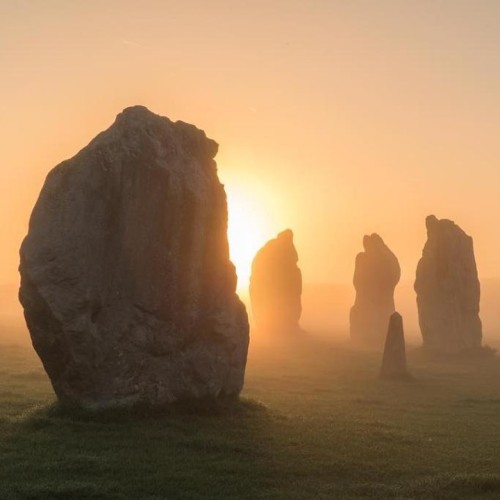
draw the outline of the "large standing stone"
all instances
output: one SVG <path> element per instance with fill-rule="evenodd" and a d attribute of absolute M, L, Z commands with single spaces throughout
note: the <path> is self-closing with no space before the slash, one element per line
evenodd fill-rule
<path fill-rule="evenodd" d="M 365 235 L 363 239 L 364 252 L 359 253 L 356 258 L 353 283 L 356 291 L 355 302 L 350 311 L 350 330 L 351 338 L 355 343 L 367 346 L 382 348 L 386 334 L 390 316 L 395 311 L 394 296 L 394 290 L 400 278 L 400 268 L 397 258 L 385 244 L 380 236 L 375 233 L 369 236 Z"/>
<path fill-rule="evenodd" d="M 426 218 L 427 240 L 417 268 L 415 285 L 420 327 L 422 333 L 424 346 L 431 350 L 447 353 L 455 353 L 480 348 L 482 339 L 482 325 L 479 317 L 480 287 L 474 254 L 472 238 L 452 221 L 444 219 L 439 220 L 432 215 Z"/>
<path fill-rule="evenodd" d="M 161 117 L 140 106 L 124 109 L 109 129 L 99 135 L 74 157 L 56 166 L 48 175 L 30 219 L 29 232 L 21 247 L 21 279 L 20 298 L 34 346 L 60 399 L 93 408 L 136 404 L 160 405 L 182 399 L 237 395 L 242 389 L 248 344 L 248 322 L 245 309 L 235 293 L 236 275 L 228 253 L 226 195 L 218 178 L 214 159 L 218 146 L 195 126 Z"/>
<path fill-rule="evenodd" d="M 297 265 L 298 255 L 293 242 L 293 234 L 291 230 L 286 230 L 278 234 L 277 238 L 270 240 L 258 251 L 253 261 L 250 284 L 250 295 L 253 314 L 257 327 L 263 330 L 273 330 L 285 332 L 299 329 L 299 321 L 302 310 L 301 302 L 302 282 L 301 272 Z"/>
<path fill-rule="evenodd" d="M 404 380 L 410 378 L 407 371 L 404 332 L 402 318 L 399 313 L 395 312 L 390 317 L 382 363 L 380 375 L 383 378 L 399 380 Z"/>

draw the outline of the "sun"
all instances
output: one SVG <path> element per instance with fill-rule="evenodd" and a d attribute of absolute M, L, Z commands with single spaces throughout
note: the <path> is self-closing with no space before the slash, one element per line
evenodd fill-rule
<path fill-rule="evenodd" d="M 235 266 L 238 278 L 238 290 L 248 287 L 251 273 L 251 265 L 256 253 L 273 235 L 272 217 L 266 216 L 265 210 L 257 197 L 252 195 L 242 186 L 226 185 L 228 208 L 228 238 L 231 260 Z"/>

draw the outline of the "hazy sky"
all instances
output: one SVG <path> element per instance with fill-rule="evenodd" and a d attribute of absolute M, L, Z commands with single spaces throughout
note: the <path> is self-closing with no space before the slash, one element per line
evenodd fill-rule
<path fill-rule="evenodd" d="M 425 239 L 424 217 L 429 214 L 453 219 L 474 237 L 480 276 L 500 278 L 500 0 L 217 0 L 205 1 L 0 0 L 0 283 L 17 281 L 18 250 L 30 213 L 47 172 L 60 161 L 73 155 L 113 121 L 116 114 L 129 105 L 143 104 L 161 115 L 194 123 L 220 144 L 219 173 L 228 190 L 235 257 L 242 274 L 256 248 L 286 226 L 294 230 L 305 282 L 350 282 L 355 258 L 364 233 L 378 232 L 401 260 L 403 279 L 412 279 Z M 245 251 L 236 224 L 249 230 Z"/>

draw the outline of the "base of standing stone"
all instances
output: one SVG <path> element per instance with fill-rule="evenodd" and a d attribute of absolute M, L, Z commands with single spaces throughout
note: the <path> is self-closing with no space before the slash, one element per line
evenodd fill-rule
<path fill-rule="evenodd" d="M 380 372 L 379 378 L 383 380 L 388 380 L 392 381 L 405 382 L 413 381 L 414 380 L 414 376 L 407 371 L 406 372 L 397 374 L 385 373 Z"/>
<path fill-rule="evenodd" d="M 74 420 L 112 422 L 158 418 L 187 415 L 202 416 L 239 415 L 246 412 L 265 411 L 266 407 L 262 403 L 235 395 L 216 398 L 208 398 L 179 400 L 165 405 L 151 405 L 147 403 L 140 403 L 130 406 L 111 407 L 105 408 L 86 407 L 58 400 L 44 411 L 50 417 L 57 417 L 70 418 Z"/>
<path fill-rule="evenodd" d="M 418 348 L 418 352 L 427 358 L 440 360 L 469 359 L 483 359 L 496 357 L 497 350 L 489 346 L 485 345 L 468 349 L 464 349 L 452 352 L 448 351 L 444 351 L 427 346 L 425 344 Z"/>

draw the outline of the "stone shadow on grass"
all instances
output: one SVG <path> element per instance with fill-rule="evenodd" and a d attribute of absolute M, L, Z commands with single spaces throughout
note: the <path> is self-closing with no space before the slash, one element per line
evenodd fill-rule
<path fill-rule="evenodd" d="M 77 405 L 57 401 L 51 404 L 38 407 L 27 413 L 17 421 L 20 429 L 37 426 L 37 422 L 46 421 L 54 424 L 60 421 L 70 421 L 82 423 L 88 422 L 102 424 L 125 424 L 144 423 L 151 420 L 156 421 L 173 419 L 200 418 L 239 418 L 244 419 L 265 417 L 268 412 L 267 407 L 261 403 L 247 398 L 224 398 L 218 399 L 208 398 L 197 400 L 185 400 L 162 406 L 153 406 L 146 404 L 137 404 L 130 407 L 121 407 L 93 410 L 83 408 Z"/>

